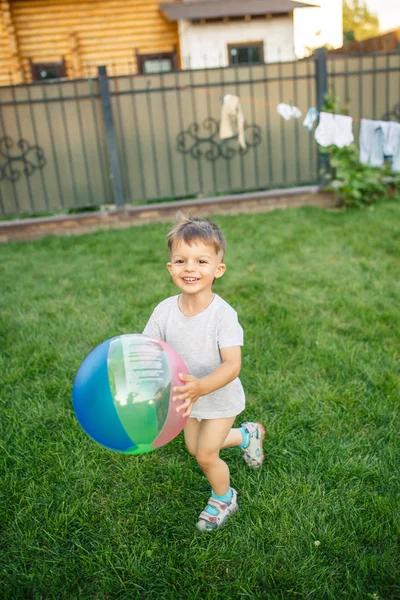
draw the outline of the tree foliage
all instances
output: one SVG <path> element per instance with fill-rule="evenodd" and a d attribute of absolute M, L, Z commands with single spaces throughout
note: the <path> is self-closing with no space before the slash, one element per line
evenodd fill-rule
<path fill-rule="evenodd" d="M 377 15 L 369 11 L 365 1 L 355 0 L 343 0 L 343 24 L 344 38 L 346 42 L 353 41 L 360 41 L 379 35 L 379 19 Z"/>

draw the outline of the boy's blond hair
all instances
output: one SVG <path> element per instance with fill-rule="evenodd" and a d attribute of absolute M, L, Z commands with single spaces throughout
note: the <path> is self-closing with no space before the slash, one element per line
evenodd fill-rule
<path fill-rule="evenodd" d="M 180 212 L 176 215 L 179 220 L 177 224 L 169 231 L 167 237 L 169 252 L 171 253 L 175 243 L 182 241 L 190 246 L 194 241 L 198 240 L 213 247 L 217 255 L 220 254 L 224 255 L 226 248 L 226 241 L 222 232 L 218 226 L 207 219 L 201 218 L 192 218 Z"/>

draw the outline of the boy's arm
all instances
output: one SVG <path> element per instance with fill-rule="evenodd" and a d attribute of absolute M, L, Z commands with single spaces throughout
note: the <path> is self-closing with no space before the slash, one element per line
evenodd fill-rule
<path fill-rule="evenodd" d="M 241 346 L 234 346 L 227 348 L 220 349 L 221 357 L 223 362 L 213 372 L 206 376 L 198 379 L 191 375 L 180 375 L 180 379 L 185 382 L 185 386 L 178 386 L 173 388 L 173 392 L 177 392 L 179 394 L 173 397 L 173 401 L 178 400 L 184 400 L 184 403 L 178 407 L 177 412 L 184 411 L 183 416 L 185 417 L 189 415 L 192 409 L 194 403 L 200 397 L 208 394 L 226 385 L 235 379 L 239 375 L 241 367 Z"/>
<path fill-rule="evenodd" d="M 223 362 L 210 374 L 198 380 L 201 390 L 201 396 L 206 395 L 226 385 L 235 379 L 239 375 L 241 367 L 241 346 L 234 346 L 236 347 L 225 348 L 220 350 L 221 357 Z"/>

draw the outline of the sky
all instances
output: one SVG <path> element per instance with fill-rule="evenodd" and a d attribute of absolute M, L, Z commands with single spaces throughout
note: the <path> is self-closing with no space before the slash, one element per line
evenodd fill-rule
<path fill-rule="evenodd" d="M 381 31 L 384 31 L 400 27 L 400 0 L 366 0 L 366 4 L 370 11 L 376 13 L 379 18 Z"/>

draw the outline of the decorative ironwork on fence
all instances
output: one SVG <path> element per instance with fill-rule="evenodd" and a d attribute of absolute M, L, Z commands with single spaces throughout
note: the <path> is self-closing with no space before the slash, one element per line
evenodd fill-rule
<path fill-rule="evenodd" d="M 32 175 L 36 169 L 42 169 L 46 163 L 45 155 L 43 149 L 37 145 L 32 145 L 26 140 L 21 138 L 16 142 L 10 137 L 7 136 L 0 139 L 0 160 L 4 161 L 0 163 L 0 181 L 5 179 L 11 182 L 17 182 L 21 177 L 21 171 L 14 167 L 14 163 L 22 162 L 22 172 L 28 177 Z"/>
<path fill-rule="evenodd" d="M 179 152 L 190 155 L 193 159 L 199 160 L 203 155 L 207 161 L 215 161 L 220 157 L 226 160 L 232 160 L 238 153 L 243 156 L 249 152 L 250 148 L 254 148 L 260 144 L 262 139 L 261 129 L 258 125 L 252 124 L 245 124 L 244 129 L 246 140 L 246 149 L 238 145 L 238 135 L 222 140 L 218 139 L 219 131 L 219 121 L 211 117 L 203 121 L 201 125 L 205 131 L 209 131 L 209 135 L 200 135 L 200 126 L 196 123 L 191 123 L 185 131 L 179 133 L 177 137 L 177 148 Z"/>

